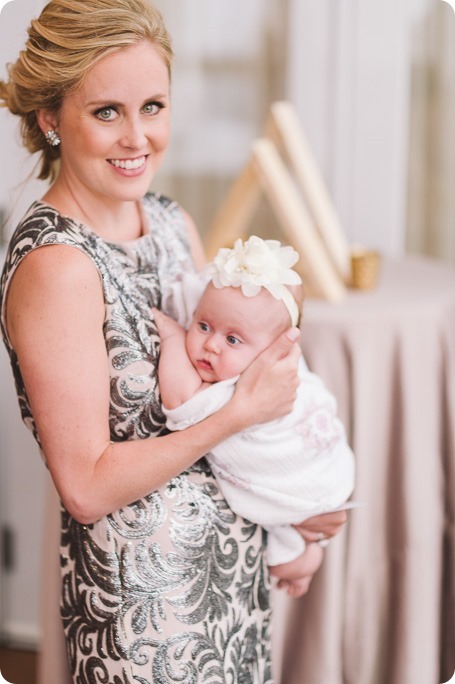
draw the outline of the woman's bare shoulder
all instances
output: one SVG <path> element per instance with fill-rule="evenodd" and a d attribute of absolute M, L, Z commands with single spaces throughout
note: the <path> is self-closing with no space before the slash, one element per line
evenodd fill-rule
<path fill-rule="evenodd" d="M 9 289 L 8 301 L 12 300 L 15 296 L 25 294 L 29 297 L 45 297 L 49 296 L 58 297 L 72 288 L 90 288 L 101 289 L 101 282 L 99 274 L 91 258 L 82 250 L 73 246 L 55 244 L 51 245 L 44 245 L 31 251 L 24 257 L 14 273 Z"/>
<path fill-rule="evenodd" d="M 91 313 L 96 318 L 102 318 L 104 311 L 102 287 L 100 277 L 95 266 L 89 257 L 79 249 L 65 245 L 50 245 L 35 249 L 25 256 L 17 268 L 9 287 L 7 305 L 7 322 L 9 334 L 14 347 L 15 335 L 22 325 L 38 325 L 38 320 L 66 317 L 69 313 L 87 316 Z"/>

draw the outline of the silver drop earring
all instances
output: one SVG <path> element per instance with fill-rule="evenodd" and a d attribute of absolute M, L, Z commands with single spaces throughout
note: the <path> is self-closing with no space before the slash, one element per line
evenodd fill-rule
<path fill-rule="evenodd" d="M 61 142 L 61 140 L 58 134 L 55 130 L 51 129 L 52 130 L 47 131 L 45 135 L 46 141 L 47 139 L 48 144 L 54 147 L 58 146 Z"/>

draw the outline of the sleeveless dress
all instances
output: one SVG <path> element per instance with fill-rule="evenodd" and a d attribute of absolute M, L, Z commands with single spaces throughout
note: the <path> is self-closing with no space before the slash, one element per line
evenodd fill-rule
<path fill-rule="evenodd" d="M 261 528 L 233 514 L 222 497 L 204 458 L 165 486 L 88 526 L 75 521 L 63 507 L 60 559 L 62 578 L 61 611 L 73 683 L 83 684 L 271 684 L 269 579 L 265 558 L 265 534 Z M 106 242 L 82 224 L 63 216 L 43 202 L 34 203 L 12 237 L 1 281 L 2 305 L 2 331 L 11 361 L 23 420 L 39 441 L 16 356 L 7 337 L 5 322 L 7 288 L 16 268 L 31 250 L 50 244 L 67 245 L 85 252 L 97 269 L 103 286 L 105 306 L 104 334 L 110 363 L 110 435 L 113 442 L 158 436 L 166 433 L 157 383 L 158 335 L 151 317 L 151 306 L 161 307 L 161 292 L 184 272 L 193 269 L 183 215 L 178 205 L 151 193 L 143 199 L 143 209 L 151 231 L 136 240 L 116 244 Z"/>

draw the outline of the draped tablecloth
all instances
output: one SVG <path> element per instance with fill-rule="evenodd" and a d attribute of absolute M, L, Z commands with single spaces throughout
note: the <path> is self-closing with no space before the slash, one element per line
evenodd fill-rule
<path fill-rule="evenodd" d="M 346 528 L 327 548 L 325 561 L 304 598 L 291 601 L 278 592 L 275 596 L 275 645 L 277 680 L 284 684 L 437 684 L 450 680 L 455 668 L 455 269 L 429 259 L 408 257 L 398 260 L 385 259 L 377 287 L 369 291 L 349 291 L 347 298 L 337 305 L 313 299 L 305 302 L 302 329 L 302 349 L 310 369 L 319 374 L 338 399 L 339 411 L 356 457 L 357 481 L 354 497 L 366 505 L 352 511 Z"/>
<path fill-rule="evenodd" d="M 280 684 L 438 684 L 451 678 L 455 663 L 455 269 L 427 259 L 385 260 L 378 286 L 369 292 L 350 291 L 346 299 L 336 305 L 310 299 L 305 303 L 302 341 L 303 353 L 311 369 L 318 373 L 338 399 L 340 416 L 345 425 L 356 456 L 357 474 L 356 498 L 366 505 L 351 512 L 347 528 L 330 543 L 323 566 L 313 581 L 308 596 L 291 602 L 280 593 L 275 594 L 275 666 Z M 44 577 L 44 636 L 39 681 L 43 684 L 64 684 L 67 680 L 60 626 L 57 621 L 58 590 L 57 569 L 49 560 Z M 57 530 L 57 505 L 49 515 L 49 528 Z M 47 547 L 45 557 L 52 557 Z"/>

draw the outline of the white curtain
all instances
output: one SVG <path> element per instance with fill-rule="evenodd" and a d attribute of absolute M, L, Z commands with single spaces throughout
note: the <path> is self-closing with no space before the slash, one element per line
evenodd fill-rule
<path fill-rule="evenodd" d="M 397 255 L 403 253 L 406 212 L 409 99 L 409 2 L 390 0 L 349 0 L 335 3 L 330 0 L 167 0 L 156 0 L 173 35 L 176 54 L 172 97 L 173 109 L 172 141 L 165 166 L 154 186 L 180 201 L 193 216 L 202 234 L 208 229 L 230 185 L 242 168 L 249 154 L 251 142 L 262 132 L 270 102 L 284 98 L 294 103 L 349 240 Z M 276 219 L 263 201 L 253 223 L 264 234 L 273 232 Z"/>
<path fill-rule="evenodd" d="M 231 182 L 241 170 L 249 155 L 251 143 L 262 131 L 270 102 L 284 96 L 284 66 L 288 0 L 215 0 L 156 0 L 155 4 L 162 12 L 173 39 L 175 55 L 172 90 L 172 129 L 171 142 L 164 167 L 152 186 L 178 200 L 194 218 L 202 235 L 206 232 Z"/>
<path fill-rule="evenodd" d="M 455 39 L 455 13 L 448 4 L 439 0 L 414 0 L 416 6 L 413 33 L 410 146 L 407 244 L 409 251 L 428 255 L 455 263 Z"/>

